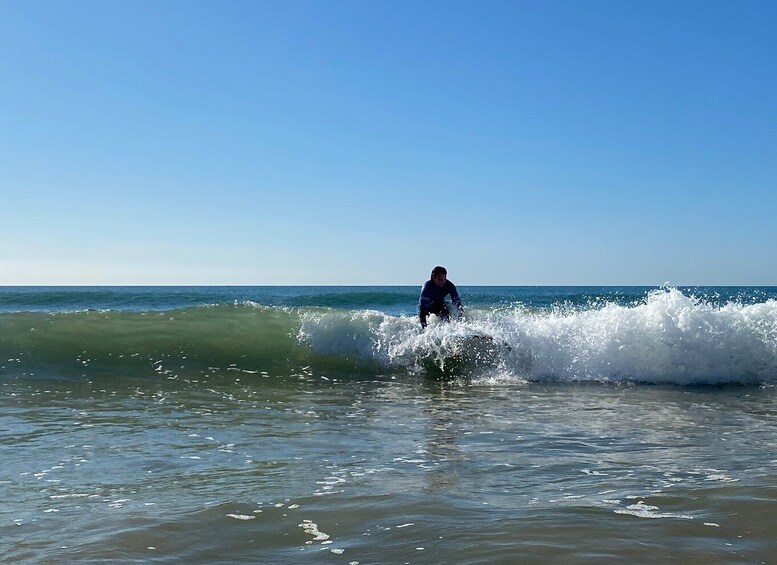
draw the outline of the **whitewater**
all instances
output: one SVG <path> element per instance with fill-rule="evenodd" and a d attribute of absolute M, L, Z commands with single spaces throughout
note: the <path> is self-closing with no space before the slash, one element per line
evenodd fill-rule
<path fill-rule="evenodd" d="M 600 307 L 582 309 L 563 305 L 540 311 L 520 306 L 471 312 L 458 323 L 434 325 L 429 331 L 420 332 L 415 318 L 389 316 L 376 311 L 303 313 L 299 337 L 316 351 L 336 355 L 350 354 L 365 359 L 376 359 L 389 366 L 417 366 L 420 359 L 432 358 L 442 364 L 469 345 L 468 336 L 487 336 L 495 341 L 498 359 L 491 359 L 488 367 L 475 364 L 466 368 L 480 374 L 489 373 L 492 378 L 571 381 L 611 381 L 630 380 L 654 383 L 695 384 L 773 382 L 777 376 L 777 301 L 771 299 L 759 304 L 726 303 L 722 305 L 711 304 L 675 289 L 648 292 L 644 303 L 630 306 L 607 303 Z"/>

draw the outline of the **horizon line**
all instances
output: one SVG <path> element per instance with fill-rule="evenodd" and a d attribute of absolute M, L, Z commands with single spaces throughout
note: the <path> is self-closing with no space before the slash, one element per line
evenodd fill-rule
<path fill-rule="evenodd" d="M 424 281 L 420 283 L 373 284 L 367 283 L 319 283 L 292 284 L 286 283 L 226 283 L 109 283 L 37 283 L 29 284 L 7 283 L 0 283 L 0 288 L 25 287 L 45 288 L 50 287 L 87 287 L 98 288 L 121 287 L 200 287 L 204 288 L 213 287 L 357 287 L 416 287 L 422 285 Z M 726 284 L 692 283 L 694 284 L 664 282 L 660 284 L 587 283 L 583 284 L 557 283 L 526 284 L 482 283 L 456 283 L 461 287 L 605 287 L 674 288 L 683 287 L 714 287 L 723 288 L 734 287 L 775 288 L 777 284 Z"/>

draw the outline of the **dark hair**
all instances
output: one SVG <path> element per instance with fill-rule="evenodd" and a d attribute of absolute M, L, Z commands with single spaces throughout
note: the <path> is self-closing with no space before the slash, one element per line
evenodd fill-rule
<path fill-rule="evenodd" d="M 442 274 L 447 276 L 447 271 L 445 267 L 439 266 L 435 266 L 437 267 L 434 267 L 431 273 L 430 279 L 432 279 L 432 280 L 438 275 Z"/>

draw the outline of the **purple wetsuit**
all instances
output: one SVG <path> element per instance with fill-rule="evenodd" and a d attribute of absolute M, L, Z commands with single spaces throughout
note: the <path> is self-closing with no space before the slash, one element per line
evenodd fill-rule
<path fill-rule="evenodd" d="M 449 312 L 445 302 L 445 297 L 450 295 L 451 300 L 460 312 L 464 309 L 455 285 L 448 279 L 442 287 L 437 286 L 432 280 L 427 280 L 423 286 L 419 300 L 419 316 L 422 327 L 426 327 L 426 319 L 429 314 L 436 314 L 443 320 L 449 320 Z"/>

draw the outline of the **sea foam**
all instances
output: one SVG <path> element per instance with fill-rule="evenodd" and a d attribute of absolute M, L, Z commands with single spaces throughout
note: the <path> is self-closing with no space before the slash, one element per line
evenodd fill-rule
<path fill-rule="evenodd" d="M 777 300 L 753 304 L 731 302 L 718 305 L 670 288 L 650 292 L 641 303 L 629 306 L 610 303 L 585 308 L 560 306 L 546 310 L 531 310 L 518 305 L 505 308 L 469 311 L 465 319 L 448 324 L 432 323 L 426 331 L 421 331 L 417 319 L 406 316 L 392 316 L 375 311 L 335 311 L 301 312 L 300 340 L 319 353 L 370 360 L 386 367 L 403 367 L 419 371 L 429 359 L 442 367 L 451 360 L 460 358 L 472 344 L 470 337 L 479 335 L 492 343 L 495 354 L 480 364 L 476 362 L 458 366 L 465 376 L 480 376 L 486 373 L 527 380 L 580 381 L 631 381 L 674 384 L 771 383 L 777 381 Z"/>

